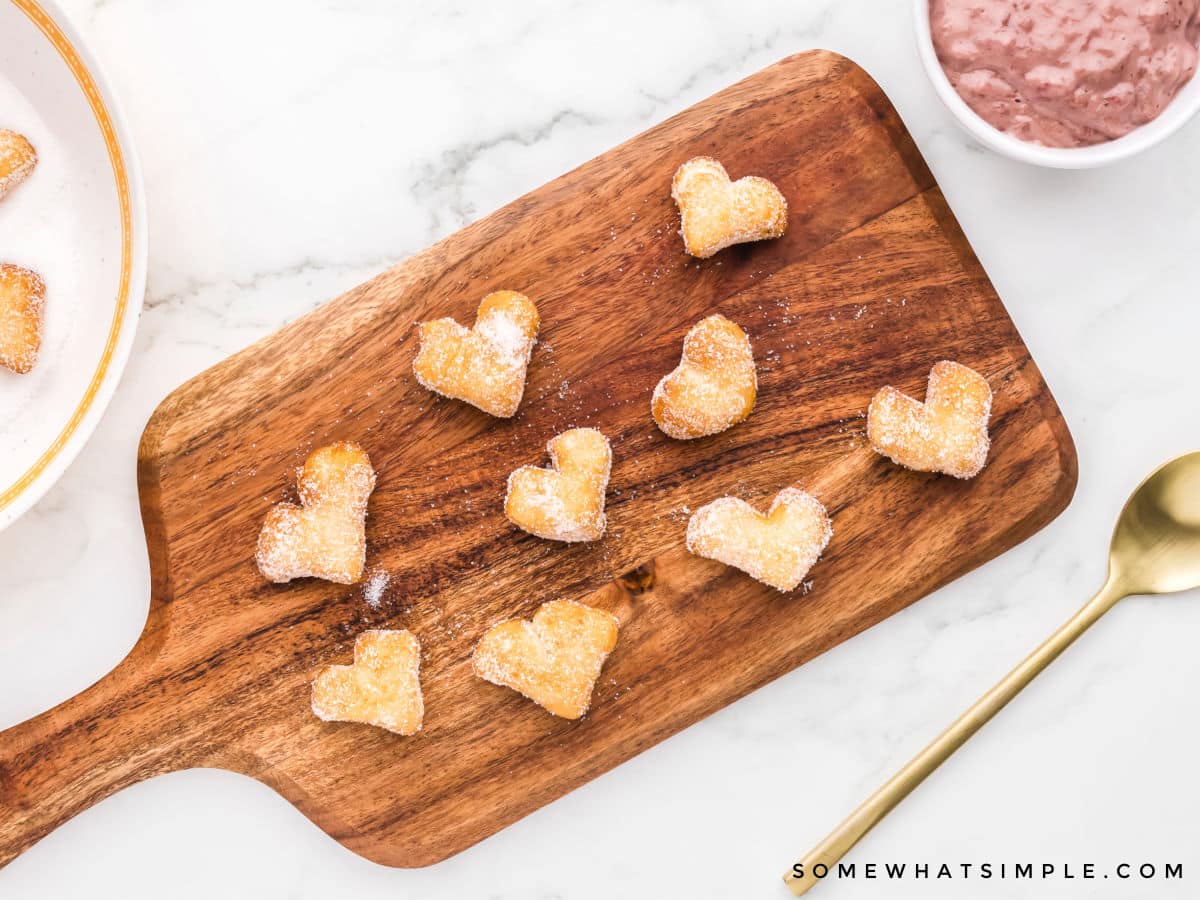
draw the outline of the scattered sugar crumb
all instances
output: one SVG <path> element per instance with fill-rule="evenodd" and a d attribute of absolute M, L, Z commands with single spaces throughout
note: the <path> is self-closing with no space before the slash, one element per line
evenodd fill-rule
<path fill-rule="evenodd" d="M 373 609 L 378 608 L 382 600 L 385 591 L 390 581 L 390 575 L 386 570 L 377 569 L 372 571 L 362 587 L 362 596 L 367 605 Z"/>

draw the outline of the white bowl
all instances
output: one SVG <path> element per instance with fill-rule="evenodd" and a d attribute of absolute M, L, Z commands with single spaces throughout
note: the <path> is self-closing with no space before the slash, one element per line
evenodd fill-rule
<path fill-rule="evenodd" d="M 0 368 L 0 529 L 9 524 L 34 504 L 66 470 L 93 432 L 114 391 L 129 354 L 144 294 L 147 256 L 146 218 L 141 178 L 129 132 L 106 81 L 81 36 L 51 0 L 0 0 L 0 126 L 26 133 L 39 154 L 38 166 L 28 179 L 0 202 L 0 259 L 29 267 L 42 274 L 47 286 L 44 340 L 37 365 L 29 375 L 15 375 Z"/>
<path fill-rule="evenodd" d="M 931 34 L 928 0 L 914 0 L 915 26 L 918 52 L 926 72 L 937 94 L 961 127 L 985 146 L 1012 159 L 1045 167 L 1063 169 L 1082 169 L 1103 166 L 1131 157 L 1160 142 L 1176 131 L 1200 109 L 1200 77 L 1193 77 L 1158 117 L 1116 140 L 1080 148 L 1051 148 L 1028 142 L 999 131 L 974 112 L 952 86 L 936 56 Z"/>

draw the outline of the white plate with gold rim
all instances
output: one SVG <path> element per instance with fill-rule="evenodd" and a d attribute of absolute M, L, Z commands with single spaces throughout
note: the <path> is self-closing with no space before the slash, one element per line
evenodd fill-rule
<path fill-rule="evenodd" d="M 144 293 L 147 255 L 146 217 L 141 178 L 129 132 L 106 81 L 78 31 L 50 0 L 0 0 L 0 126 L 26 134 L 39 154 L 38 168 L 0 203 L 0 260 L 26 266 L 41 274 L 47 285 L 44 341 L 38 362 L 32 373 L 17 376 L 0 368 L 0 530 L 27 511 L 59 478 L 92 434 L 114 391 L 130 352 Z"/>

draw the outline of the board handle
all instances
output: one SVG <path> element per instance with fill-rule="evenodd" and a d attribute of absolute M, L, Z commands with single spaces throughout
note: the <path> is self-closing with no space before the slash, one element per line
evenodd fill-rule
<path fill-rule="evenodd" d="M 0 733 L 0 867 L 4 866 L 58 826 L 122 788 L 151 776 L 187 766 L 183 752 L 170 749 L 171 710 L 157 685 L 156 667 L 135 650 L 118 667 L 85 691 L 50 710 Z"/>

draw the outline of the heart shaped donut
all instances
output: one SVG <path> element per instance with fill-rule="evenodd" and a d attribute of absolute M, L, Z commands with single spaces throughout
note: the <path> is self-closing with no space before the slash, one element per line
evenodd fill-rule
<path fill-rule="evenodd" d="M 25 374 L 31 371 L 36 363 L 42 342 L 45 296 L 45 284 L 37 273 L 12 264 L 0 264 L 0 366 L 18 374 Z"/>
<path fill-rule="evenodd" d="M 951 361 L 940 361 L 932 367 L 927 383 L 926 400 L 922 403 L 889 386 L 878 391 L 870 402 L 867 418 L 867 434 L 873 449 L 900 465 L 918 471 L 945 473 L 961 479 L 972 478 L 984 468 L 990 447 L 988 428 L 992 394 L 986 379 L 972 369 Z"/>
<path fill-rule="evenodd" d="M 606 527 L 605 494 L 610 475 L 612 456 L 609 441 L 600 431 L 590 428 L 577 428 L 563 432 L 549 441 L 546 448 L 552 462 L 549 469 L 526 465 L 514 470 L 508 478 L 505 505 L 506 516 L 518 527 L 541 538 L 569 542 L 595 541 L 603 536 Z"/>
<path fill-rule="evenodd" d="M 423 323 L 419 326 L 419 349 L 413 365 L 415 375 L 422 386 L 444 396 L 464 401 L 493 416 L 507 418 L 515 414 L 523 396 L 527 368 L 539 327 L 539 313 L 530 298 L 514 291 L 497 291 L 486 296 L 479 306 L 474 327 L 468 330 L 450 317 Z"/>
<path fill-rule="evenodd" d="M 6 129 L 0 129 L 0 199 L 25 180 L 34 169 L 37 163 L 37 155 L 32 145 L 22 134 Z"/>
<path fill-rule="evenodd" d="M 707 258 L 730 245 L 780 237 L 784 234 L 787 223 L 787 201 L 777 187 L 767 179 L 748 175 L 733 183 L 720 161 L 707 157 L 696 157 L 682 164 L 675 173 L 672 185 L 672 196 L 680 210 L 682 235 L 686 251 L 694 257 Z"/>
<path fill-rule="evenodd" d="M 555 715 L 569 719 L 578 719 L 588 710 L 595 682 L 617 639 L 620 622 L 610 613 L 570 601 L 558 600 L 543 604 L 530 621 L 512 620 L 493 626 L 478 643 L 473 655 L 474 672 L 481 678 L 494 684 L 514 689 Z"/>
<path fill-rule="evenodd" d="M 789 487 L 778 492 L 765 516 L 740 498 L 724 496 L 698 509 L 690 518 L 687 530 L 687 548 L 691 553 L 729 565 L 782 592 L 794 590 L 822 554 L 833 534 L 831 521 L 823 505 L 811 495 L 799 489 Z"/>
<path fill-rule="evenodd" d="M 256 557 L 260 571 L 270 581 L 280 583 L 303 577 L 315 577 L 342 584 L 353 584 L 361 579 L 365 563 L 365 519 L 368 499 L 375 485 L 375 474 L 365 450 L 355 442 L 340 442 L 319 449 L 310 454 L 299 474 L 298 485 L 300 504 L 282 503 L 270 509 L 259 535 Z"/>
<path fill-rule="evenodd" d="M 748 337 L 738 325 L 717 313 L 698 322 L 685 337 L 681 362 L 677 368 L 660 380 L 653 393 L 651 407 L 654 420 L 664 433 L 675 439 L 693 439 L 722 432 L 748 417 L 755 404 L 757 387 L 755 363 Z"/>
<path fill-rule="evenodd" d="M 406 630 L 370 630 L 359 635 L 355 641 L 353 665 L 328 665 L 313 680 L 311 688 L 311 709 L 322 720 L 360 723 L 379 727 L 405 736 L 417 733 L 422 725 L 424 708 L 419 679 L 420 646 L 416 637 Z"/>

